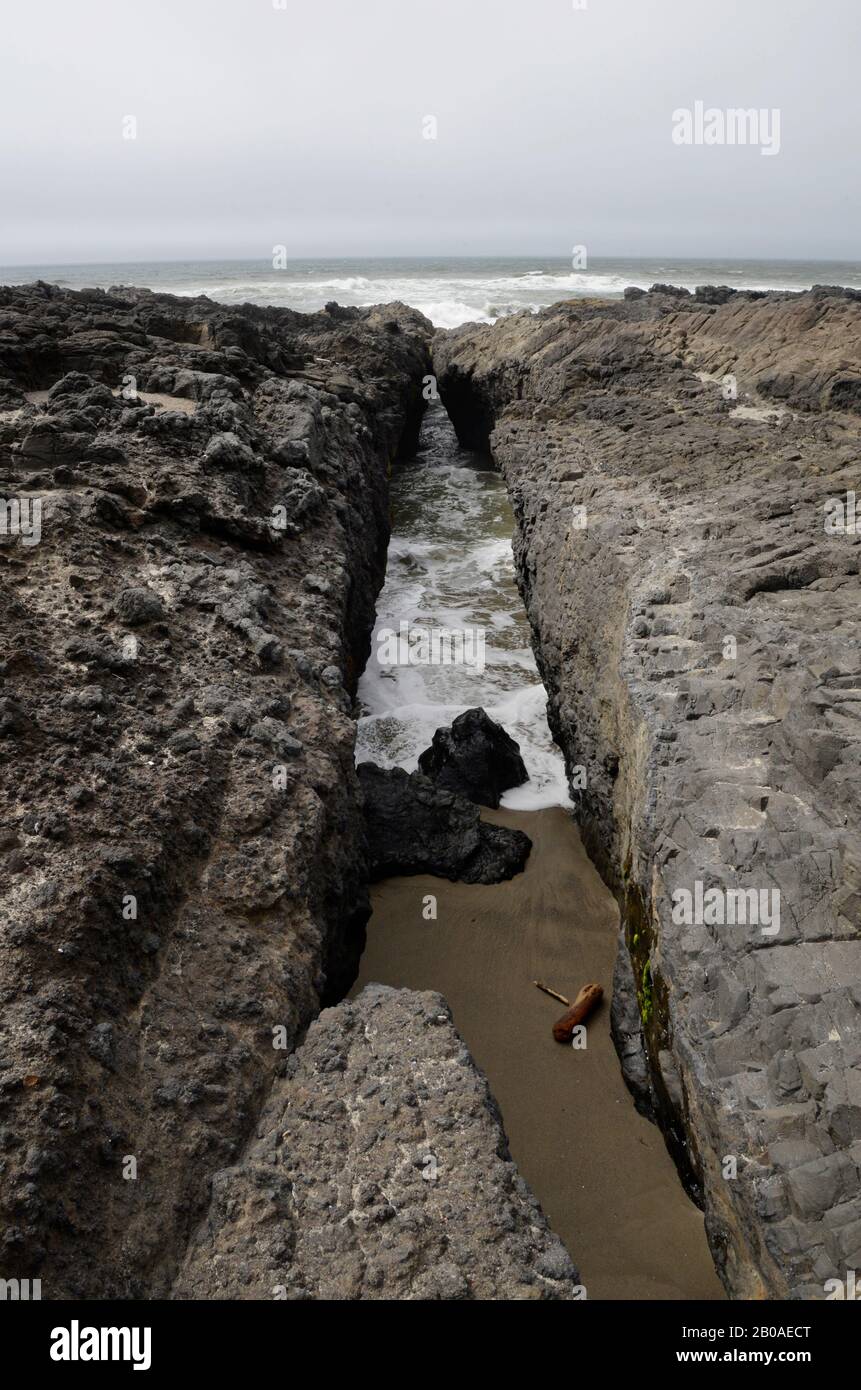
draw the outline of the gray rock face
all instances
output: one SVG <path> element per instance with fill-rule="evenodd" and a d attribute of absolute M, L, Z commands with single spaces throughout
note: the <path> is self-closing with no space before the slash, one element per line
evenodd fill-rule
<path fill-rule="evenodd" d="M 441 788 L 418 771 L 408 775 L 403 769 L 384 769 L 366 762 L 357 769 L 362 792 L 371 879 L 394 874 L 432 873 L 458 882 L 493 884 L 522 871 L 531 849 L 531 841 L 523 831 L 482 823 L 477 805 Z"/>
<path fill-rule="evenodd" d="M 356 1000 L 324 1011 L 312 1025 L 303 1046 L 288 1060 L 286 1077 L 276 1083 L 258 1124 L 258 1136 L 239 1164 L 214 1175 L 210 1210 L 191 1244 L 172 1296 L 181 1299 L 397 1299 L 401 1300 L 572 1299 L 578 1276 L 571 1260 L 512 1163 L 498 1113 L 486 1084 L 452 1025 L 448 1008 L 440 995 L 369 985 Z"/>
<path fill-rule="evenodd" d="M 861 585 L 861 527 L 838 525 L 860 484 L 861 296 L 825 288 L 800 295 L 699 294 L 677 298 L 658 292 L 618 302 L 577 302 L 436 336 L 434 370 L 462 440 L 489 443 L 508 484 L 517 520 L 516 560 L 557 738 L 566 753 L 587 844 L 621 898 L 630 960 L 613 1023 L 639 1099 L 655 1109 L 680 1163 L 703 1195 L 712 1248 L 726 1286 L 735 1296 L 824 1297 L 823 1283 L 861 1262 Z M 651 1089 L 648 1097 L 635 1015 L 642 1023 Z"/>
<path fill-rule="evenodd" d="M 388 538 L 387 472 L 400 443 L 416 432 L 430 324 L 404 307 L 311 316 L 130 291 L 73 293 L 39 285 L 0 289 L 0 497 L 41 499 L 41 538 L 30 546 L 15 534 L 0 536 L 0 757 L 8 769 L 0 793 L 3 901 L 0 937 L 0 1277 L 41 1277 L 44 1297 L 163 1297 L 207 1201 L 208 1176 L 234 1162 L 254 1127 L 283 1053 L 273 1047 L 273 1029 L 291 1047 L 321 1007 L 351 983 L 369 909 L 350 695 L 367 653 Z"/>

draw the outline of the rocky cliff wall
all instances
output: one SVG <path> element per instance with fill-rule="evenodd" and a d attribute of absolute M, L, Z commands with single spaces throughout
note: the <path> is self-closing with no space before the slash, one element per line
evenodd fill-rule
<path fill-rule="evenodd" d="M 704 1202 L 713 1254 L 728 1290 L 738 1297 L 823 1297 L 823 1283 L 861 1262 L 861 651 L 860 529 L 825 530 L 860 481 L 861 296 L 821 288 L 801 295 L 655 292 L 614 302 L 581 301 L 436 335 L 433 356 L 443 398 L 464 444 L 489 445 L 508 485 L 516 517 L 515 556 L 555 734 L 565 753 L 587 844 L 621 901 L 625 924 L 614 1008 L 617 1038 L 638 1102 L 659 1118 L 685 1177 Z"/>
<path fill-rule="evenodd" d="M 212 1175 L 236 1160 L 290 1051 L 325 1001 L 338 997 L 353 978 L 368 911 L 365 852 L 353 758 L 352 690 L 367 653 L 388 538 L 387 470 L 418 428 L 429 323 L 403 306 L 302 315 L 124 290 L 71 293 L 41 285 L 0 289 L 0 494 L 7 504 L 0 543 L 0 710 L 2 898 L 0 945 L 0 1277 L 41 1277 L 43 1297 L 157 1297 L 168 1293 L 191 1231 L 206 1209 Z"/>

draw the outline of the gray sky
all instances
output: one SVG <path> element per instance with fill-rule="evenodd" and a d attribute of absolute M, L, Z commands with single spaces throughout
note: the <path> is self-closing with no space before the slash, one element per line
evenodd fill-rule
<path fill-rule="evenodd" d="M 0 111 L 2 115 L 0 264 L 172 258 L 271 257 L 273 245 L 284 244 L 290 255 L 491 254 L 570 254 L 573 243 L 586 245 L 590 255 L 861 257 L 861 180 L 858 176 L 861 9 L 860 0 L 588 0 L 584 11 L 565 0 L 279 0 L 166 0 L 32 0 L 4 14 L 0 66 Z M 753 146 L 677 146 L 672 139 L 672 112 L 701 101 L 708 107 L 780 108 L 780 153 L 770 158 Z M 423 139 L 422 121 L 436 116 L 437 139 Z M 137 120 L 137 139 L 122 138 L 126 115 Z"/>

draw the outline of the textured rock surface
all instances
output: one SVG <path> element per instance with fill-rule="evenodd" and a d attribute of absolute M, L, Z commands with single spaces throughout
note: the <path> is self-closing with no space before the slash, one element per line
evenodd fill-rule
<path fill-rule="evenodd" d="M 492 720 L 482 708 L 471 708 L 458 715 L 449 727 L 436 730 L 431 746 L 419 756 L 419 769 L 439 786 L 488 807 L 497 808 L 504 791 L 521 785 L 528 780 L 528 774 L 517 744 L 498 723 Z"/>
<path fill-rule="evenodd" d="M 653 1105 L 678 1156 L 703 1192 L 712 1247 L 727 1288 L 738 1296 L 823 1296 L 823 1281 L 861 1263 L 861 721 L 859 533 L 826 534 L 826 504 L 860 488 L 861 301 L 856 293 L 830 290 L 764 296 L 708 290 L 698 296 L 653 294 L 616 302 L 577 302 L 437 336 L 434 362 L 445 402 L 464 443 L 490 445 L 508 484 L 517 519 L 516 558 L 554 728 L 570 767 L 586 771 L 572 780 L 588 845 L 621 897 L 632 965 L 616 1011 L 616 1030 L 642 1101 L 646 1074 L 630 1017 L 643 1017 Z M 780 890 L 780 932 L 766 936 L 759 926 L 674 923 L 673 893 L 711 887 Z M 723 1157 L 737 1159 L 737 1178 L 723 1179 Z"/>
<path fill-rule="evenodd" d="M 388 875 L 428 873 L 468 883 L 497 883 L 523 870 L 532 843 L 523 831 L 482 823 L 478 807 L 452 792 L 442 789 L 418 771 L 408 775 L 403 769 L 384 769 L 366 762 L 357 769 L 363 798 L 371 878 L 380 878 Z"/>
<path fill-rule="evenodd" d="M 417 429 L 429 324 L 404 307 L 307 315 L 127 291 L 70 293 L 39 285 L 0 291 L 0 496 L 43 500 L 39 544 L 13 534 L 0 538 L 0 754 L 5 764 L 0 805 L 3 896 L 0 971 L 0 1276 L 40 1276 L 44 1296 L 163 1296 L 207 1198 L 207 1177 L 235 1160 L 255 1124 L 278 1063 L 273 1028 L 290 1047 L 319 1008 L 351 981 L 368 911 L 363 837 L 354 769 L 350 691 L 367 652 L 388 537 L 387 470 L 401 440 Z"/>
<path fill-rule="evenodd" d="M 463 1045 L 441 995 L 367 986 L 356 1000 L 324 1011 L 311 1027 L 304 1045 L 287 1061 L 287 1075 L 275 1085 L 258 1125 L 258 1137 L 239 1164 L 214 1176 L 211 1210 L 192 1243 L 173 1296 L 202 1299 L 572 1299 L 578 1275 L 509 1157 L 501 1121 L 485 1081 Z"/>

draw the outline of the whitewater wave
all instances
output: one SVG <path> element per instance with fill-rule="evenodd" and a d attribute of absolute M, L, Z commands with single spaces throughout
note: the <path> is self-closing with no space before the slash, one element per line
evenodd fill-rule
<path fill-rule="evenodd" d="M 692 290 L 703 284 L 725 284 L 752 291 L 800 291 L 820 282 L 861 288 L 861 266 L 857 263 L 690 261 L 597 258 L 585 269 L 575 271 L 567 260 L 537 257 L 533 260 L 496 258 L 420 261 L 416 259 L 290 260 L 282 272 L 262 261 L 146 263 L 92 266 L 18 267 L 0 273 L 0 283 L 21 283 L 41 278 L 73 288 L 133 284 L 189 297 L 204 296 L 231 306 L 248 302 L 317 313 L 329 302 L 358 307 L 401 301 L 423 312 L 438 328 L 453 328 L 468 322 L 487 324 L 519 312 L 533 313 L 556 302 L 592 296 L 618 298 L 629 285 L 645 290 L 658 281 Z"/>
<path fill-rule="evenodd" d="M 446 414 L 438 404 L 426 412 L 416 463 L 394 475 L 392 487 L 394 533 L 390 543 L 385 585 L 379 597 L 371 657 L 358 687 L 361 710 L 357 734 L 357 761 L 369 759 L 385 767 L 400 766 L 411 772 L 438 728 L 448 726 L 465 709 L 480 705 L 519 742 L 530 780 L 505 796 L 503 805 L 521 809 L 570 804 L 562 758 L 551 737 L 546 718 L 546 695 L 531 646 L 528 622 L 517 589 L 510 535 L 512 523 L 503 481 L 498 474 L 483 468 L 459 447 Z M 383 633 L 397 632 L 402 621 L 414 626 L 440 627 L 453 631 L 481 628 L 485 638 L 483 666 L 384 666 L 376 659 Z"/>
<path fill-rule="evenodd" d="M 316 312 L 333 300 L 345 306 L 363 307 L 400 301 L 422 312 L 437 328 L 454 328 L 470 322 L 489 324 L 516 313 L 535 313 L 556 302 L 587 297 L 619 298 L 628 286 L 646 290 L 655 282 L 655 272 L 639 275 L 579 271 L 560 274 L 534 269 L 507 276 L 458 277 L 434 276 L 370 276 L 366 275 L 245 278 L 208 284 L 201 281 L 172 287 L 175 293 L 191 296 L 205 295 L 225 303 L 247 302 L 292 308 L 304 312 Z M 744 289 L 790 291 L 800 289 L 799 284 L 744 280 Z M 693 291 L 704 280 L 702 274 L 681 276 L 670 269 L 667 273 L 672 283 Z M 731 278 L 743 278 L 738 271 Z"/>

